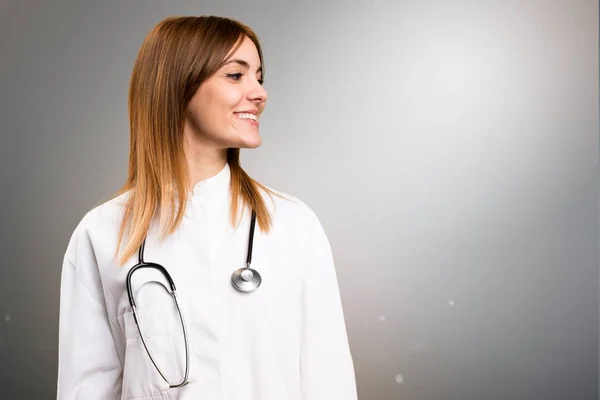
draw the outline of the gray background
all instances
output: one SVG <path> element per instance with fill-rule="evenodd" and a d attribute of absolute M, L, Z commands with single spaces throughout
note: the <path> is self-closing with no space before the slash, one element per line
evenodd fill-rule
<path fill-rule="evenodd" d="M 242 165 L 259 181 L 304 199 L 319 215 L 330 238 L 337 265 L 360 396 L 364 400 L 594 399 L 598 397 L 599 262 L 598 219 L 598 2 L 589 0 L 449 1 L 225 1 L 0 1 L 0 169 L 2 176 L 0 247 L 3 256 L 0 283 L 0 399 L 49 399 L 55 397 L 60 266 L 69 237 L 84 213 L 120 186 L 126 177 L 128 149 L 127 89 L 132 66 L 142 40 L 155 23 L 170 15 L 215 14 L 239 19 L 256 29 L 264 44 L 268 104 L 261 123 L 262 147 L 242 152 Z"/>

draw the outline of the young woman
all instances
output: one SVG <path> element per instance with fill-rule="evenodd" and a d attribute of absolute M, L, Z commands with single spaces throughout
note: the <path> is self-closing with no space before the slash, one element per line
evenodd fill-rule
<path fill-rule="evenodd" d="M 315 213 L 301 200 L 258 183 L 246 174 L 239 164 L 239 149 L 260 147 L 259 121 L 266 103 L 263 56 L 257 35 L 246 25 L 221 16 L 171 17 L 159 23 L 147 36 L 140 49 L 130 81 L 129 104 L 131 137 L 128 181 L 115 197 L 87 213 L 74 231 L 63 259 L 60 305 L 58 399 L 94 399 L 353 400 L 357 398 L 354 371 L 330 244 Z"/>

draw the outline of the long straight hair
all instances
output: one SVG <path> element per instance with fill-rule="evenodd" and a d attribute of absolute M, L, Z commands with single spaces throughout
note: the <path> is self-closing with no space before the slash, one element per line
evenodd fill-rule
<path fill-rule="evenodd" d="M 183 129 L 185 118 L 185 109 L 200 85 L 223 65 L 229 53 L 234 54 L 246 35 L 256 45 L 263 70 L 263 79 L 265 71 L 262 52 L 258 37 L 248 26 L 229 18 L 214 16 L 168 17 L 157 24 L 148 34 L 142 44 L 133 68 L 129 89 L 130 145 L 128 177 L 124 185 L 113 197 L 129 192 L 120 229 L 115 256 L 121 266 L 134 255 L 146 236 L 155 214 L 159 214 L 159 226 L 162 238 L 174 232 L 182 221 L 188 196 L 189 176 L 184 151 Z M 227 161 L 230 167 L 232 200 L 230 214 L 232 226 L 237 222 L 239 203 L 256 212 L 257 223 L 261 231 L 269 232 L 271 228 L 271 216 L 259 190 L 282 197 L 251 178 L 240 166 L 238 148 L 228 148 Z M 127 240 L 120 258 L 119 251 L 125 236 Z"/>

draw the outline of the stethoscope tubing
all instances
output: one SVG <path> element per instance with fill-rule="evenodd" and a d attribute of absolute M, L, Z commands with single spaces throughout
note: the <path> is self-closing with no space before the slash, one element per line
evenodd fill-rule
<path fill-rule="evenodd" d="M 159 264 L 144 261 L 144 254 L 146 238 L 144 238 L 138 252 L 138 263 L 129 270 L 126 279 L 126 286 L 129 302 L 132 309 L 135 323 L 144 347 L 152 363 L 163 379 L 168 383 L 170 388 L 175 388 L 184 386 L 189 383 L 189 367 L 190 363 L 189 346 L 186 324 L 177 299 L 175 283 L 165 267 Z M 178 383 L 171 382 L 159 366 L 152 354 L 146 342 L 137 313 L 135 298 L 132 289 L 131 280 L 133 273 L 142 268 L 152 268 L 161 272 L 168 282 L 170 288 L 164 287 L 174 300 L 179 316 L 181 322 L 185 345 L 186 359 L 186 366 L 183 379 Z M 260 286 L 262 279 L 258 271 L 250 268 L 252 256 L 254 232 L 255 231 L 256 213 L 252 209 L 247 255 L 246 266 L 234 271 L 231 278 L 231 283 L 238 291 L 245 292 L 249 292 L 253 291 Z"/>

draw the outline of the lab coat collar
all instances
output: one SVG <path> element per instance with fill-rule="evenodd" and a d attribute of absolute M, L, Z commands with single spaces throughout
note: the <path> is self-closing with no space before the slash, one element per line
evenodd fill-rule
<path fill-rule="evenodd" d="M 189 194 L 194 200 L 211 200 L 214 198 L 220 198 L 229 193 L 231 174 L 230 168 L 228 163 L 226 163 L 222 170 L 215 175 L 204 180 L 197 182 Z"/>
<path fill-rule="evenodd" d="M 195 209 L 200 206 L 214 205 L 226 207 L 229 205 L 230 186 L 231 178 L 231 169 L 227 162 L 223 169 L 215 175 L 195 184 L 192 190 L 188 190 L 187 197 L 187 201 L 184 215 L 187 217 L 193 217 Z"/>

